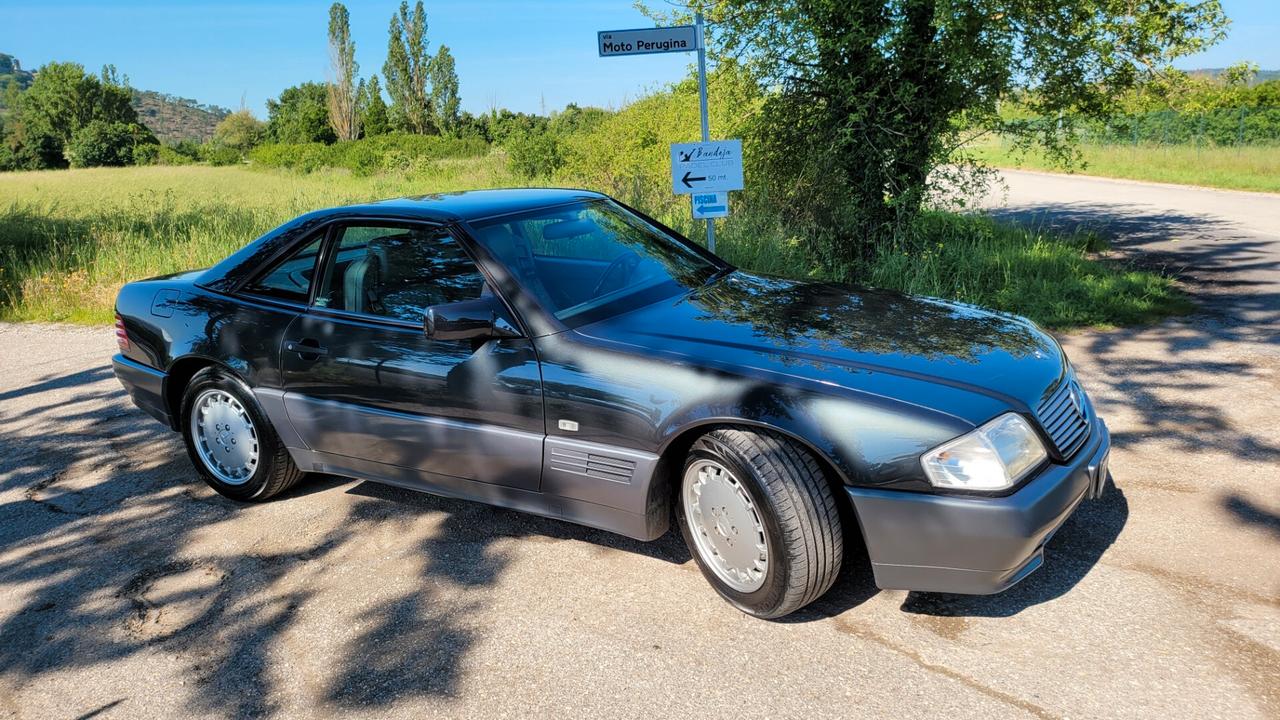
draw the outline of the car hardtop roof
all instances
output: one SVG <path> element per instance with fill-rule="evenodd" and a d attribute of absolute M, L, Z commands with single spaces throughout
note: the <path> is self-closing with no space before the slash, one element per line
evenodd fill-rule
<path fill-rule="evenodd" d="M 471 221 L 496 216 L 527 211 L 582 200 L 595 200 L 607 198 L 604 194 L 577 189 L 530 188 L 494 189 L 441 193 L 412 197 L 404 197 L 333 209 L 334 212 L 353 212 L 374 214 L 391 213 L 438 221 Z"/>

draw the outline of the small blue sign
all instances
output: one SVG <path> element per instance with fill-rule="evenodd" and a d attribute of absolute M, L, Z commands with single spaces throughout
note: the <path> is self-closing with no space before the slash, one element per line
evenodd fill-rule
<path fill-rule="evenodd" d="M 692 206 L 692 215 L 694 219 L 705 219 L 727 217 L 729 213 L 728 192 L 700 192 L 691 194 Z"/>

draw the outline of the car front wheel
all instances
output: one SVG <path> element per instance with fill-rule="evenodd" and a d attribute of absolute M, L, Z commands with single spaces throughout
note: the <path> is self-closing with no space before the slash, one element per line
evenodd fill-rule
<path fill-rule="evenodd" d="M 220 494 L 238 501 L 264 501 L 292 487 L 304 475 L 294 463 L 248 387 L 237 378 L 216 367 L 208 367 L 195 374 L 186 387 L 181 410 L 182 430 L 188 453 L 204 481 Z"/>
<path fill-rule="evenodd" d="M 706 579 L 725 599 L 748 614 L 762 618 L 780 618 L 812 602 L 829 589 L 839 573 L 843 556 L 843 534 L 835 498 L 813 454 L 782 435 L 760 429 L 718 428 L 699 438 L 691 448 L 682 475 L 678 508 L 680 528 L 686 543 Z"/>

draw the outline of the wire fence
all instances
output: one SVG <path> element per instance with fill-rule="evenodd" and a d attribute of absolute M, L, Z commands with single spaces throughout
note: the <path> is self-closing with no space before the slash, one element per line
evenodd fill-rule
<path fill-rule="evenodd" d="M 1159 111 L 1142 114 L 1112 117 L 1105 122 L 1087 124 L 1080 131 L 1081 141 L 1099 144 L 1225 146 L 1280 145 L 1280 108 L 1268 107 L 1238 107 L 1199 112 Z"/>

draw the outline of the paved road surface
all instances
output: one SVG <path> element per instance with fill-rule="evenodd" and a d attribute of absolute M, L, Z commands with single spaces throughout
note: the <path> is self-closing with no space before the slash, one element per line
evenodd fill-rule
<path fill-rule="evenodd" d="M 719 717 L 1280 717 L 1280 352 L 1276 334 L 1277 198 L 1012 174 L 1009 213 L 1108 226 L 1145 259 L 1192 265 L 1206 313 L 1149 329 L 1069 334 L 1064 340 L 1114 434 L 1114 489 L 1083 507 L 1050 544 L 1047 567 L 999 597 L 964 597 L 875 591 L 855 562 L 831 594 L 787 623 L 754 621 L 727 607 L 707 588 L 675 535 L 648 546 L 568 524 L 356 482 L 322 478 L 271 504 L 242 506 L 221 499 L 195 480 L 177 439 L 129 405 L 104 362 L 114 348 L 110 329 L 0 325 L 0 718 L 237 716 L 322 717 L 708 716 Z"/>
<path fill-rule="evenodd" d="M 1101 178 L 1007 170 L 1003 172 L 1005 191 L 994 187 L 984 203 L 995 215 L 1049 227 L 1098 229 L 1115 238 L 1116 248 L 1147 264 L 1162 266 L 1195 284 L 1196 293 L 1221 312 L 1216 316 L 1249 337 L 1261 340 L 1274 339 L 1280 320 L 1280 194 L 1239 192 Z"/>

